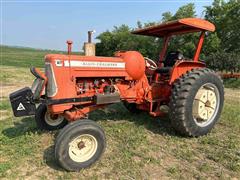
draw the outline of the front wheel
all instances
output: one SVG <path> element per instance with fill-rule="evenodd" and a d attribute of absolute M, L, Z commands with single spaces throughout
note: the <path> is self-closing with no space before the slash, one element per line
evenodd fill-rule
<path fill-rule="evenodd" d="M 53 115 L 47 112 L 47 106 L 44 104 L 40 104 L 37 109 L 35 115 L 35 120 L 38 128 L 42 130 L 54 130 L 63 128 L 68 122 L 63 116 L 57 115 Z"/>
<path fill-rule="evenodd" d="M 64 128 L 61 131 L 57 137 L 55 145 L 55 157 L 60 165 L 65 169 L 69 171 L 78 171 L 84 168 L 88 167 L 98 160 L 104 151 L 106 144 L 105 136 L 104 132 L 98 124 L 93 121 L 89 120 L 80 120 L 69 124 Z"/>
<path fill-rule="evenodd" d="M 211 131 L 217 121 L 219 120 L 223 106 L 224 100 L 224 89 L 222 81 L 218 75 L 213 71 L 204 67 L 203 69 L 195 69 L 188 72 L 176 81 L 173 86 L 172 93 L 169 106 L 170 108 L 170 114 L 169 114 L 171 122 L 176 131 L 183 135 L 192 136 L 196 137 L 204 135 Z"/>

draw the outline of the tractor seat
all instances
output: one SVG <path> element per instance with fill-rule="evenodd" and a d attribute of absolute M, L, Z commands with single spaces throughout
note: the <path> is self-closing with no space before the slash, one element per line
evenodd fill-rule
<path fill-rule="evenodd" d="M 164 67 L 156 69 L 156 73 L 161 73 L 165 74 L 169 73 L 172 68 L 173 67 Z"/>
<path fill-rule="evenodd" d="M 156 71 L 157 73 L 168 74 L 176 62 L 178 60 L 182 60 L 183 58 L 183 54 L 182 56 L 181 52 L 177 51 L 170 51 L 167 55 L 165 61 L 163 61 L 164 67 L 163 67 L 156 69 Z"/>

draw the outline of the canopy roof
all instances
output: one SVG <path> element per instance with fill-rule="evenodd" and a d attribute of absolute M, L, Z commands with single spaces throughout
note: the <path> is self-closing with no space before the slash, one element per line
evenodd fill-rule
<path fill-rule="evenodd" d="M 208 21 L 202 19 L 196 18 L 183 18 L 185 19 L 174 20 L 176 21 L 171 21 L 156 25 L 141 29 L 138 29 L 132 32 L 134 34 L 144 35 L 149 36 L 161 37 L 169 35 L 173 35 L 180 34 L 195 32 L 204 31 L 215 31 L 215 27 L 214 24 L 213 24 Z"/>

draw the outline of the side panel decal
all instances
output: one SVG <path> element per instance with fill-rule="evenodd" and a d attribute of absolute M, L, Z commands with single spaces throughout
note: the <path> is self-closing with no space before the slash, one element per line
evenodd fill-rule
<path fill-rule="evenodd" d="M 123 62 L 106 62 L 90 61 L 77 61 L 71 60 L 70 62 L 70 66 L 73 67 L 88 67 L 105 68 L 125 68 L 125 63 Z M 69 66 L 69 61 L 64 61 L 64 66 L 70 67 Z"/>

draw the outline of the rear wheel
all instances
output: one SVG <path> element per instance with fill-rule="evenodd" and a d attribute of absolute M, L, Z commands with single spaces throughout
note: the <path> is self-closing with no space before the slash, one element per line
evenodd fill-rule
<path fill-rule="evenodd" d="M 55 145 L 55 156 L 59 164 L 65 169 L 69 171 L 78 171 L 83 168 L 87 168 L 88 167 L 98 160 L 104 151 L 106 144 L 105 136 L 104 132 L 98 124 L 93 121 L 89 120 L 81 120 L 71 123 L 64 128 L 63 128 L 57 137 Z"/>
<path fill-rule="evenodd" d="M 57 115 L 53 115 L 47 112 L 47 106 L 44 104 L 40 104 L 37 109 L 35 115 L 35 120 L 38 128 L 42 130 L 54 130 L 63 128 L 68 122 L 63 116 Z"/>
<path fill-rule="evenodd" d="M 224 90 L 223 86 L 222 81 L 218 75 L 213 71 L 204 67 L 203 69 L 195 69 L 188 72 L 180 78 L 175 82 L 173 88 L 169 106 L 170 108 L 170 119 L 173 126 L 178 132 L 184 135 L 197 137 L 198 136 L 204 135 L 211 131 L 217 121 L 219 120 L 223 105 L 224 99 Z"/>

